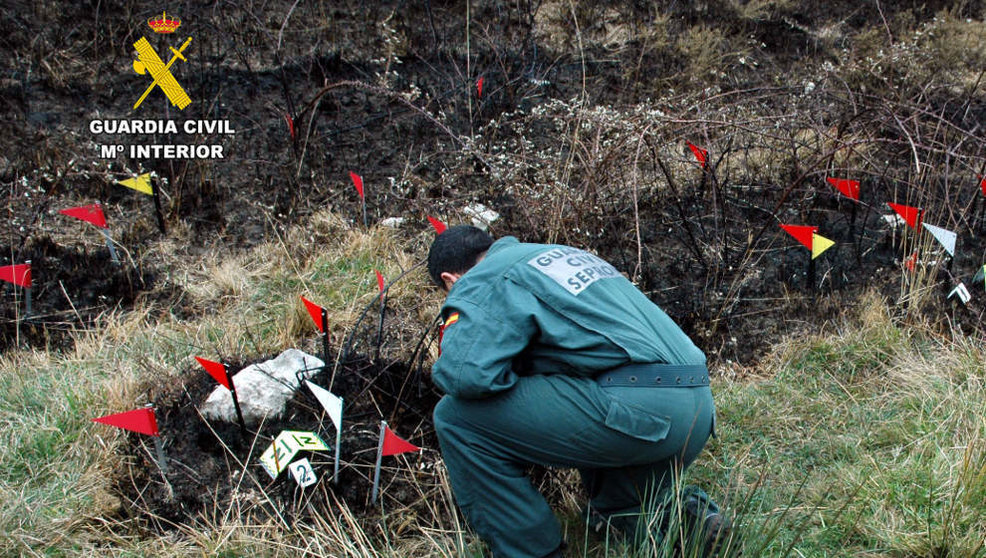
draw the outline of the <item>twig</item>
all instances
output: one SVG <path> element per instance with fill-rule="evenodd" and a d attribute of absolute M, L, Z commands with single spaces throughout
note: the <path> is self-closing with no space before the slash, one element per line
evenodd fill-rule
<path fill-rule="evenodd" d="M 891 112 L 891 115 L 897 123 L 907 139 L 912 151 L 914 157 L 916 172 L 919 176 L 921 173 L 921 164 L 915 143 L 911 135 L 900 120 L 895 112 Z"/>
<path fill-rule="evenodd" d="M 639 176 L 638 164 L 644 136 L 648 133 L 651 125 L 647 125 L 639 135 L 633 163 L 632 186 L 635 233 L 637 249 L 637 263 L 632 276 L 632 280 L 635 284 L 639 278 L 639 274 L 642 268 L 643 251 L 640 226 L 639 205 L 639 194 L 638 190 Z"/>
<path fill-rule="evenodd" d="M 669 169 L 666 164 L 659 156 L 655 148 L 651 146 L 653 156 L 672 191 L 673 200 L 678 211 L 678 213 L 690 241 L 686 246 L 707 273 L 709 265 L 701 251 L 691 225 L 691 220 L 686 215 L 674 180 Z M 701 223 L 698 223 L 699 228 L 701 229 Z"/>
<path fill-rule="evenodd" d="M 64 286 L 63 282 L 59 279 L 59 285 L 63 294 L 68 302 L 73 312 L 78 320 L 81 325 L 84 320 L 76 308 L 74 304 L 68 294 Z"/>
<path fill-rule="evenodd" d="M 283 21 L 279 30 L 277 40 L 277 46 L 276 51 L 279 51 L 281 47 L 282 41 L 283 32 L 285 28 L 290 17 L 300 1 L 301 0 L 295 0 L 294 4 L 290 8 Z"/>
<path fill-rule="evenodd" d="M 892 46 L 894 42 L 894 38 L 886 18 L 883 11 L 879 0 L 875 0 L 876 6 L 888 36 L 889 41 Z"/>

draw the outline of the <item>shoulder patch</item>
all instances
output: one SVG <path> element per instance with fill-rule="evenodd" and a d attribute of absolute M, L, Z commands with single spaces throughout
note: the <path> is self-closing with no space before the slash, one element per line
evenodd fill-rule
<path fill-rule="evenodd" d="M 440 357 L 442 350 L 442 344 L 444 337 L 444 333 L 447 328 L 459 320 L 459 312 L 454 312 L 443 322 L 439 331 L 439 336 L 438 340 L 439 346 L 438 351 Z"/>
<path fill-rule="evenodd" d="M 454 312 L 447 318 L 443 324 L 443 329 L 448 327 L 453 324 L 459 320 L 459 312 Z"/>
<path fill-rule="evenodd" d="M 593 283 L 601 279 L 621 276 L 619 272 L 610 264 L 601 258 L 579 249 L 568 247 L 558 247 L 543 252 L 526 263 L 549 277 L 572 294 L 577 296 Z"/>

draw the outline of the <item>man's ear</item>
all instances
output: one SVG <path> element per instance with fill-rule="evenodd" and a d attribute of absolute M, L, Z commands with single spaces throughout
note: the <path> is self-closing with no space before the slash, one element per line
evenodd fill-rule
<path fill-rule="evenodd" d="M 462 275 L 458 273 L 443 272 L 439 275 L 445 286 L 446 291 L 450 290 L 452 286 Z"/>

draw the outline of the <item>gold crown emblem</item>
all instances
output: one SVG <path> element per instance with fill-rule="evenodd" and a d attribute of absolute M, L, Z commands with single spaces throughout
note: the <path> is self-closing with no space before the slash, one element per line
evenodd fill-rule
<path fill-rule="evenodd" d="M 147 22 L 154 32 L 166 34 L 175 32 L 181 24 L 180 18 L 174 16 L 169 18 L 165 11 L 159 16 L 152 16 Z"/>

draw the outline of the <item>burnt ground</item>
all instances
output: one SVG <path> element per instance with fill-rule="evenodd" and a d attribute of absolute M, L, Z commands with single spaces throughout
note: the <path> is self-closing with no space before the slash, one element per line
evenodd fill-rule
<path fill-rule="evenodd" d="M 389 509 L 409 507 L 427 524 L 438 521 L 421 498 L 434 487 L 432 468 L 437 458 L 437 441 L 430 426 L 430 412 L 439 396 L 422 376 L 400 363 L 373 363 L 357 356 L 338 369 L 333 382 L 331 369 L 317 372 L 310 380 L 345 399 L 338 484 L 332 484 L 333 452 L 311 452 L 307 455 L 320 479 L 315 486 L 302 490 L 286 470 L 274 481 L 257 465 L 259 456 L 282 430 L 314 431 L 332 448 L 335 441 L 335 428 L 309 390 L 301 389 L 289 403 L 283 416 L 249 429 L 245 436 L 237 424 L 205 420 L 196 410 L 216 384 L 199 370 L 186 371 L 184 384 L 151 392 L 156 402 L 156 414 L 169 464 L 167 483 L 153 460 L 156 449 L 146 437 L 131 436 L 128 443 L 129 467 L 120 470 L 116 483 L 120 495 L 130 504 L 119 507 L 120 513 L 167 529 L 179 524 L 193 524 L 212 511 L 238 509 L 243 517 L 265 520 L 279 518 L 289 525 L 315 514 L 335 514 L 341 500 L 356 514 L 375 513 L 369 503 L 381 415 L 398 435 L 425 449 L 421 452 L 383 458 L 380 500 Z M 244 473 L 243 463 L 250 464 Z"/>
<path fill-rule="evenodd" d="M 843 318 L 861 294 L 875 289 L 894 305 L 911 279 L 902 263 L 914 249 L 913 233 L 884 224 L 887 200 L 928 207 L 935 222 L 959 231 L 959 253 L 949 264 L 933 245 L 920 248 L 933 290 L 918 310 L 896 303 L 895 316 L 929 322 L 944 333 L 982 334 L 982 286 L 970 281 L 985 259 L 986 207 L 974 183 L 984 161 L 979 123 L 986 115 L 982 91 L 935 85 L 940 73 L 919 84 L 862 71 L 818 76 L 818 67 L 865 50 L 864 38 L 889 34 L 898 40 L 946 7 L 962 18 L 982 18 L 982 7 L 946 2 L 898 2 L 881 12 L 851 2 L 788 4 L 750 16 L 729 2 L 648 4 L 604 2 L 579 7 L 580 37 L 556 2 L 342 2 L 271 6 L 234 2 L 173 2 L 166 9 L 184 20 L 179 36 L 194 36 L 193 49 L 173 71 L 195 102 L 179 114 L 155 91 L 138 114 L 130 108 L 147 78 L 131 73 L 132 46 L 159 4 L 117 0 L 71 4 L 14 2 L 0 26 L 0 44 L 10 55 L 0 60 L 0 180 L 6 189 L 7 227 L 0 231 L 0 266 L 32 260 L 34 319 L 20 322 L 24 293 L 8 284 L 0 288 L 3 351 L 16 345 L 68 349 L 72 330 L 93 327 L 103 313 L 147 303 L 160 313 L 192 317 L 197 311 L 169 278 L 171 260 L 153 252 L 155 241 L 179 238 L 181 256 L 191 259 L 217 245 L 229 252 L 245 250 L 327 208 L 358 222 L 362 214 L 347 173 L 362 173 L 370 222 L 401 214 L 411 223 L 400 233 L 413 238 L 428 227 L 425 214 L 463 222 L 462 205 L 479 201 L 503 214 L 492 232 L 533 241 L 559 240 L 594 250 L 628 273 L 706 350 L 714 366 L 755 364 L 776 340 Z M 219 502 L 237 502 L 270 515 L 269 503 L 232 497 L 236 459 L 248 463 L 281 428 L 316 430 L 332 440 L 307 393 L 298 393 L 285 420 L 266 424 L 253 446 L 231 426 L 206 425 L 194 410 L 213 386 L 207 376 L 189 372 L 184 386 L 151 386 L 168 453 L 178 462 L 168 478 L 173 495 L 148 463 L 143 441 L 134 438 L 127 449 L 133 467 L 119 485 L 122 494 L 167 522 L 185 522 Z M 323 506 L 331 502 L 327 490 L 357 509 L 365 509 L 379 416 L 390 417 L 397 433 L 434 450 L 429 414 L 436 396 L 427 383 L 418 392 L 414 365 L 361 359 L 345 362 L 332 388 L 348 402 L 340 488 L 319 484 Z M 88 123 L 98 119 L 227 119 L 236 135 L 103 137 L 89 132 Z M 606 108 L 645 104 L 670 115 L 657 129 L 633 122 L 622 137 L 604 124 L 589 126 L 598 141 L 571 142 L 574 113 L 552 101 Z M 101 159 L 97 143 L 221 143 L 228 158 L 216 161 Z M 102 202 L 114 238 L 127 255 L 122 266 L 112 266 L 98 233 L 57 214 L 59 208 Z M 777 227 L 778 223 L 811 224 L 837 243 L 809 269 L 807 252 Z M 154 171 L 168 232 L 159 231 L 151 199 L 114 184 L 132 173 Z M 289 511 L 298 497 L 291 481 L 272 482 L 252 466 L 242 491 L 259 485 Z M 832 174 L 859 175 L 863 194 L 857 209 L 823 183 Z M 544 189 L 554 178 L 547 170 L 569 156 L 574 168 L 560 190 Z M 944 297 L 961 280 L 975 296 L 968 306 Z M 692 160 L 688 140 L 708 147 L 711 161 L 705 170 Z M 415 501 L 410 483 L 385 492 L 397 502 Z M 510 166 L 498 163 L 498 148 L 516 157 Z M 178 41 L 153 37 L 158 53 Z M 409 458 L 414 465 L 434 459 L 429 452 Z M 911 172 L 914 155 L 931 171 Z M 477 75 L 484 77 L 484 95 L 474 94 Z M 396 395 L 409 376 L 416 389 Z M 752 164 L 758 151 L 772 165 Z M 642 149 L 629 138 L 640 136 L 649 143 Z M 639 157 L 636 174 L 625 168 Z M 824 140 L 804 139 L 808 129 Z"/>
<path fill-rule="evenodd" d="M 137 303 L 156 304 L 178 315 L 183 311 L 182 293 L 173 286 L 160 283 L 159 272 L 125 262 L 115 263 L 105 245 L 89 246 L 68 246 L 60 244 L 48 235 L 36 235 L 27 239 L 25 244 L 16 250 L 31 265 L 32 277 L 43 277 L 42 281 L 33 281 L 31 297 L 32 314 L 25 317 L 26 303 L 24 293 L 8 285 L 4 294 L 9 303 L 3 306 L 0 318 L 0 352 L 20 344 L 58 350 L 67 346 L 73 334 L 90 325 L 101 313 L 132 308 Z M 13 247 L 4 247 L 3 253 L 14 253 Z"/>

